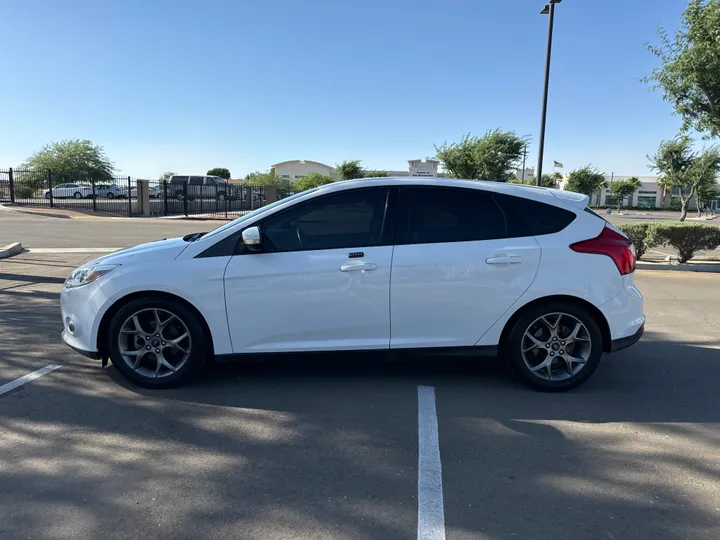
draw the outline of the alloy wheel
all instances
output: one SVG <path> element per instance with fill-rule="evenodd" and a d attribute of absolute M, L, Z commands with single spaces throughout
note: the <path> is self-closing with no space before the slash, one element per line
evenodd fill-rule
<path fill-rule="evenodd" d="M 118 349 L 125 363 L 138 374 L 150 378 L 158 378 L 167 377 L 175 373 L 183 367 L 190 356 L 192 349 L 192 344 L 189 330 L 183 320 L 172 312 L 163 309 L 147 308 L 136 312 L 126 319 L 121 327 L 118 338 Z"/>
<path fill-rule="evenodd" d="M 531 323 L 524 332 L 521 345 L 522 358 L 530 372 L 541 379 L 553 381 L 565 380 L 576 375 L 584 369 L 590 357 L 592 349 L 592 341 L 591 336 L 585 324 L 576 317 L 567 313 L 557 312 L 543 315 Z"/>

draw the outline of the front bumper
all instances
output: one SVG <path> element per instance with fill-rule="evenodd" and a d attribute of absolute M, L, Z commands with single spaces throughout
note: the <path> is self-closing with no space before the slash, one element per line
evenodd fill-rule
<path fill-rule="evenodd" d="M 93 283 L 84 286 L 62 290 L 60 300 L 63 325 L 62 339 L 67 345 L 84 355 L 93 358 L 99 358 L 97 339 L 101 318 L 110 302 L 107 296 L 97 283 Z"/>

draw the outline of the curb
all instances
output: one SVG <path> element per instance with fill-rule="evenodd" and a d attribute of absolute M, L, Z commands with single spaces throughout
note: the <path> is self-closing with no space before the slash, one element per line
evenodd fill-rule
<path fill-rule="evenodd" d="M 704 272 L 709 273 L 720 273 L 720 264 L 696 264 L 680 263 L 674 264 L 658 263 L 636 262 L 636 270 L 676 271 Z"/>
<path fill-rule="evenodd" d="M 15 242 L 7 245 L 0 249 L 0 259 L 4 259 L 23 252 L 23 248 L 21 242 Z"/>
<path fill-rule="evenodd" d="M 40 210 L 34 210 L 16 207 L 17 206 L 0 205 L 1 209 L 6 211 L 22 213 L 22 214 L 66 219 L 72 219 L 72 216 L 67 214 L 50 212 L 44 212 Z"/>

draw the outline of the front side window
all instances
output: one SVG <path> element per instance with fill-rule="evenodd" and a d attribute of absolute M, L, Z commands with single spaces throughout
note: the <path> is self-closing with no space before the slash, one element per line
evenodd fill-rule
<path fill-rule="evenodd" d="M 388 192 L 387 188 L 374 188 L 343 191 L 304 203 L 268 218 L 262 225 L 266 251 L 298 251 L 365 247 L 381 245 L 383 234 L 383 225 Z"/>
<path fill-rule="evenodd" d="M 506 220 L 502 211 L 490 194 L 482 190 L 428 186 L 403 188 L 401 197 L 404 208 L 404 237 L 402 243 L 416 244 L 475 241 L 503 238 L 506 236 Z"/>

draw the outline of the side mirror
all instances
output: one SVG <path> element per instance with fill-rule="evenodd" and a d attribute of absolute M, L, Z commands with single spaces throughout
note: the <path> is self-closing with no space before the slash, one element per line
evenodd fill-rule
<path fill-rule="evenodd" d="M 244 245 L 251 251 L 262 251 L 262 236 L 259 227 L 255 226 L 246 229 L 242 231 L 242 240 Z"/>

